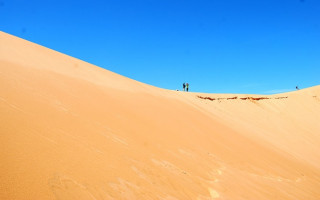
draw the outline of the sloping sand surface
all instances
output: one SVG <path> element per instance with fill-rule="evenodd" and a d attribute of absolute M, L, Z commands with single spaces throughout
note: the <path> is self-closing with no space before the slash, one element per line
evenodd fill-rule
<path fill-rule="evenodd" d="M 0 32 L 0 172 L 0 199 L 7 200 L 37 199 L 46 200 L 82 200 L 137 199 L 184 200 L 188 199 L 203 200 L 221 199 L 230 200 L 320 200 L 320 85 L 295 92 L 267 96 L 253 95 L 188 93 L 161 89 L 138 82 L 57 52 L 4 33 Z"/>

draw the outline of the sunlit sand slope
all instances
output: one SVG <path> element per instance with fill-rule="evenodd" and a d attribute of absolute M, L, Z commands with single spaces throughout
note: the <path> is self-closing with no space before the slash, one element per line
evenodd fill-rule
<path fill-rule="evenodd" d="M 211 199 L 240 200 L 288 200 L 320 200 L 320 86 L 289 93 L 268 96 L 252 95 L 190 93 L 166 90 L 147 85 L 127 78 L 79 60 L 4 33 L 0 32 L 0 183 L 0 199 L 14 200 L 19 199 L 63 200 L 156 199 L 168 200 L 185 199 L 207 200 Z"/>

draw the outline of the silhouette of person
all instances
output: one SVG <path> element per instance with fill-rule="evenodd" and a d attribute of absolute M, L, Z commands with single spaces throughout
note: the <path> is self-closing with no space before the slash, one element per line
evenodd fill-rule
<path fill-rule="evenodd" d="M 185 83 L 183 83 L 183 91 L 185 91 L 185 87 L 186 87 Z"/>
<path fill-rule="evenodd" d="M 189 83 L 186 83 L 186 90 L 188 93 L 189 87 Z"/>

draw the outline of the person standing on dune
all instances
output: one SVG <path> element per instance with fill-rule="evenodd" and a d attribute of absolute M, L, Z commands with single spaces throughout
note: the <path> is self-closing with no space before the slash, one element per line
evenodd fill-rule
<path fill-rule="evenodd" d="M 189 83 L 186 83 L 186 90 L 188 93 L 189 87 Z"/>
<path fill-rule="evenodd" d="M 186 87 L 185 83 L 183 83 L 183 91 L 185 91 L 185 87 Z"/>

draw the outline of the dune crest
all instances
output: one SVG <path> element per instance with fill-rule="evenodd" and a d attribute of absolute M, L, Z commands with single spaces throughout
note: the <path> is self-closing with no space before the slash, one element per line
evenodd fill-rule
<path fill-rule="evenodd" d="M 273 95 L 206 94 L 171 91 L 150 86 L 16 37 L 0 32 L 0 131 L 1 152 L 0 157 L 0 199 L 50 199 L 65 200 L 69 199 L 86 200 L 125 199 L 158 199 L 165 200 L 188 199 L 206 200 L 213 199 L 231 199 L 235 200 L 250 199 L 268 200 L 272 199 L 287 200 L 299 199 L 318 200 L 320 196 L 320 86 L 283 94 Z"/>

